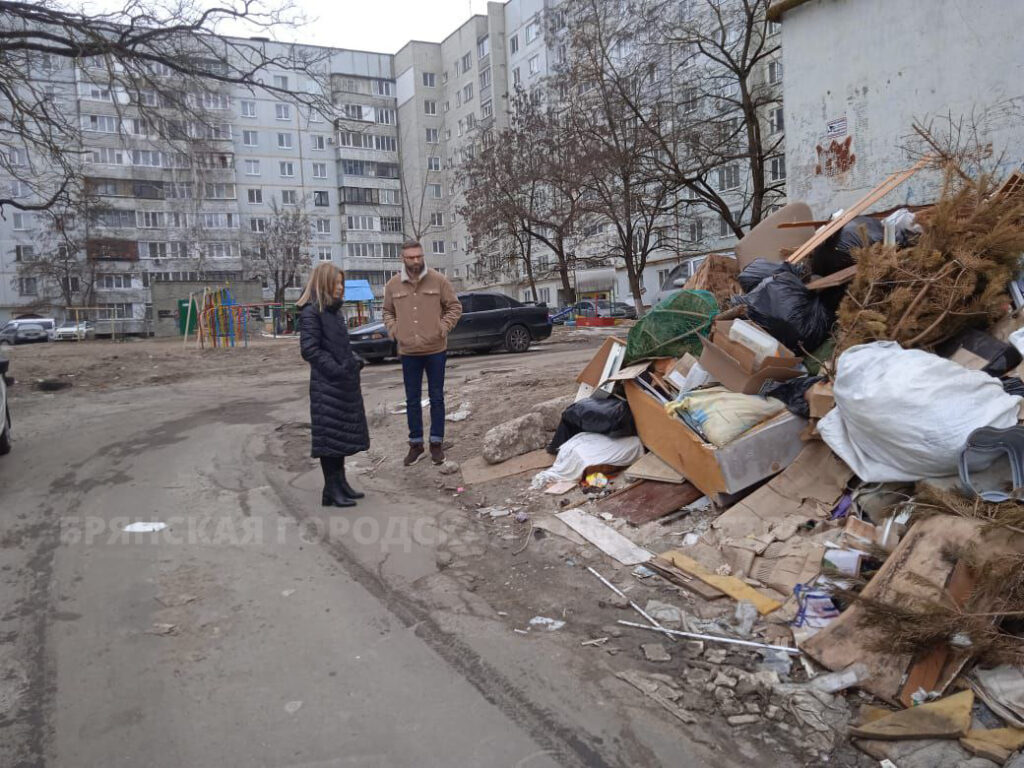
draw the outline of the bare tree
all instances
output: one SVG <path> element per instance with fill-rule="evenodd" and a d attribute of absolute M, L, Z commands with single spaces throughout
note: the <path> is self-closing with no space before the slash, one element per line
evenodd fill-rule
<path fill-rule="evenodd" d="M 261 278 L 274 290 L 274 301 L 280 303 L 284 301 L 286 288 L 295 286 L 300 278 L 311 270 L 312 258 L 309 250 L 313 237 L 313 227 L 309 216 L 301 206 L 293 210 L 280 208 L 274 200 L 271 204 L 271 215 L 267 217 L 265 229 L 253 236 L 253 247 L 246 252 L 247 271 L 250 275 Z"/>
<path fill-rule="evenodd" d="M 257 0 L 231 0 L 203 9 L 189 0 L 128 0 L 123 8 L 107 13 L 81 12 L 53 0 L 0 3 L 0 170 L 16 180 L 13 188 L 0 188 L 0 209 L 43 210 L 74 201 L 81 181 L 82 135 L 86 129 L 127 136 L 155 136 L 170 142 L 216 136 L 227 125 L 208 119 L 207 108 L 221 98 L 218 88 L 236 85 L 274 94 L 310 109 L 329 113 L 328 89 L 323 84 L 327 51 L 288 45 L 276 46 L 260 38 L 244 39 L 222 37 L 215 33 L 226 23 L 242 23 L 252 31 L 269 30 L 301 21 L 290 2 L 273 6 Z M 88 89 L 90 98 L 110 104 L 111 119 L 79 114 L 69 107 L 78 88 Z M 296 80 L 312 81 L 312 88 Z"/>
<path fill-rule="evenodd" d="M 82 208 L 60 210 L 52 209 L 34 214 L 42 220 L 36 232 L 36 239 L 32 246 L 31 255 L 26 256 L 24 249 L 18 259 L 16 254 L 17 280 L 34 280 L 38 304 L 50 307 L 57 305 L 62 307 L 89 306 L 93 304 L 96 275 L 96 261 L 85 259 L 85 248 L 84 229 L 80 221 Z"/>

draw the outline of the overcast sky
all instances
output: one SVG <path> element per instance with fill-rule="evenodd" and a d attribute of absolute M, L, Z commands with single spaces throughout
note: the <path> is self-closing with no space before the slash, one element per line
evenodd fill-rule
<path fill-rule="evenodd" d="M 291 0 L 310 21 L 305 27 L 282 29 L 268 36 L 282 40 L 385 53 L 395 53 L 408 41 L 414 39 L 438 43 L 460 26 L 474 13 L 486 13 L 487 0 L 334 0 Z M 241 30 L 233 30 L 226 27 L 220 31 L 230 34 L 239 34 Z M 213 4 L 211 0 L 200 0 L 200 4 Z M 102 2 L 117 2 L 117 0 L 98 0 Z"/>

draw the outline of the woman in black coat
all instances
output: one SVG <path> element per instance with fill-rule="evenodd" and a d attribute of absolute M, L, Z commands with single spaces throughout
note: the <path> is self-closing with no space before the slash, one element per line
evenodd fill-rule
<path fill-rule="evenodd" d="M 350 486 L 345 476 L 344 457 L 369 449 L 369 437 L 360 384 L 362 361 L 351 349 L 345 319 L 341 309 L 344 291 L 344 274 L 330 262 L 323 262 L 315 268 L 303 293 L 297 303 L 300 308 L 300 346 L 302 358 L 311 365 L 310 386 L 310 405 L 312 432 L 312 457 L 320 459 L 325 483 L 322 499 L 323 506 L 349 507 L 365 495 Z"/>

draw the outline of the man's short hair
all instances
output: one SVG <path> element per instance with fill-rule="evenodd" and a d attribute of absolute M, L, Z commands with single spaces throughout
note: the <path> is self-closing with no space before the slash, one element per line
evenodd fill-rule
<path fill-rule="evenodd" d="M 400 251 L 403 252 L 411 249 L 418 248 L 423 250 L 422 244 L 417 240 L 411 239 L 403 242 Z"/>

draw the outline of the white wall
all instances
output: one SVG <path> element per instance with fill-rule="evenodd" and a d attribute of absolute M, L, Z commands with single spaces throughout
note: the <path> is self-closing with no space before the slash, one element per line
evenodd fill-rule
<path fill-rule="evenodd" d="M 824 218 L 837 208 L 848 206 L 893 172 L 912 164 L 900 149 L 915 120 L 954 113 L 954 117 L 1016 99 L 1016 117 L 997 118 L 986 133 L 997 149 L 1008 151 L 1005 173 L 1021 161 L 1024 150 L 1024 121 L 1021 116 L 1024 87 L 1024 55 L 1019 34 L 1024 25 L 1024 3 L 1001 0 L 814 0 L 783 15 L 784 102 L 789 200 L 806 200 L 816 217 Z M 888 197 L 880 207 L 931 202 L 935 194 L 935 179 L 919 175 Z M 833 139 L 840 148 L 830 156 L 842 156 L 845 139 L 850 138 L 849 158 L 832 177 L 819 167 L 819 148 L 827 152 Z M 834 139 L 827 136 L 830 123 L 835 129 Z"/>

